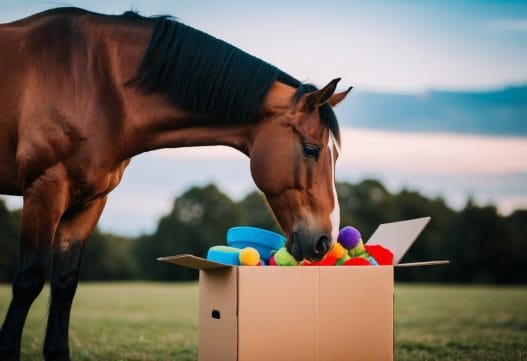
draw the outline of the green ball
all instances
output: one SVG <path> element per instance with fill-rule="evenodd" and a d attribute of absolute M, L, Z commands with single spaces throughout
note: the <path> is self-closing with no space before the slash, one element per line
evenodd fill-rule
<path fill-rule="evenodd" d="M 274 255 L 274 258 L 277 265 L 280 266 L 298 266 L 299 262 L 289 253 L 285 247 L 281 247 Z"/>
<path fill-rule="evenodd" d="M 367 252 L 366 251 L 362 239 L 360 239 L 359 242 L 355 248 L 350 249 L 348 253 L 350 257 L 357 257 L 362 255 Z"/>

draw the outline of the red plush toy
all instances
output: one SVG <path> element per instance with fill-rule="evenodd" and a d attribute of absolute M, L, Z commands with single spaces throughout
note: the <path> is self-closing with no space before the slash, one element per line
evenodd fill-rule
<path fill-rule="evenodd" d="M 392 252 L 380 245 L 365 245 L 365 246 L 367 253 L 375 259 L 379 265 L 392 265 L 393 263 L 393 256 Z"/>
<path fill-rule="evenodd" d="M 332 254 L 328 253 L 322 260 L 314 262 L 304 262 L 303 261 L 302 266 L 333 266 L 335 265 L 337 260 Z"/>
<path fill-rule="evenodd" d="M 369 266 L 371 265 L 369 261 L 365 258 L 361 257 L 352 257 L 344 263 L 344 265 L 349 266 Z"/>

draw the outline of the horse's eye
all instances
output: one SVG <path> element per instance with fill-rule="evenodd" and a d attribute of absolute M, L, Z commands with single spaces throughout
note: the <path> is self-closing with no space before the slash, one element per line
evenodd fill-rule
<path fill-rule="evenodd" d="M 313 145 L 309 144 L 304 144 L 303 147 L 303 152 L 306 157 L 309 158 L 313 159 L 318 160 L 320 151 L 319 148 Z"/>

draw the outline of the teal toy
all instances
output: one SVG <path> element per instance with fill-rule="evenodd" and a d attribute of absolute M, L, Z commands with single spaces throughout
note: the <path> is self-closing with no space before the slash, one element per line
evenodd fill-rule
<path fill-rule="evenodd" d="M 247 247 L 251 247 L 257 250 L 262 260 L 268 262 L 272 252 L 284 246 L 286 242 L 286 238 L 275 232 L 268 230 L 255 227 L 243 226 L 231 227 L 227 232 L 227 244 L 230 246 L 242 249 Z"/>
<path fill-rule="evenodd" d="M 208 260 L 224 264 L 236 266 L 240 265 L 240 249 L 233 247 L 227 246 L 223 246 L 214 246 L 209 249 L 207 255 Z"/>
<path fill-rule="evenodd" d="M 371 256 L 368 256 L 367 259 L 371 265 L 377 266 L 379 265 L 377 261 Z"/>

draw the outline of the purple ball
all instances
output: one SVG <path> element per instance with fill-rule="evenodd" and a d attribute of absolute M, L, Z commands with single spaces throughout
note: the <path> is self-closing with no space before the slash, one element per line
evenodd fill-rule
<path fill-rule="evenodd" d="M 359 231 L 354 227 L 350 226 L 346 226 L 340 230 L 338 238 L 338 242 L 345 248 L 349 250 L 355 248 L 358 244 L 361 238 L 361 235 Z"/>

